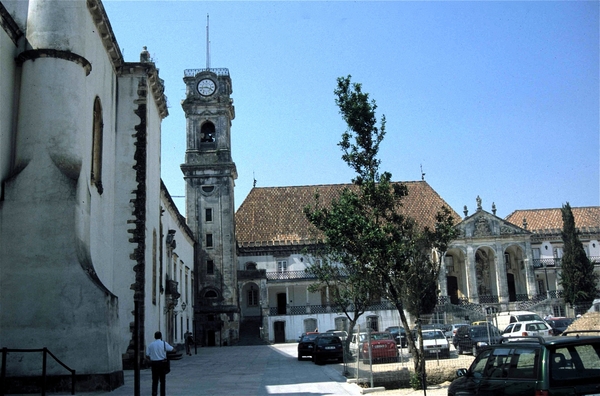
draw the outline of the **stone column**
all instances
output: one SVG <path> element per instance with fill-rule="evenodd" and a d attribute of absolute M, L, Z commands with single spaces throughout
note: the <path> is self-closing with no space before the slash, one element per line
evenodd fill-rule
<path fill-rule="evenodd" d="M 526 256 L 524 259 L 524 266 L 526 279 L 527 293 L 529 299 L 533 299 L 537 294 L 537 290 L 533 265 L 532 251 L 530 242 L 526 242 L 524 249 Z"/>
<path fill-rule="evenodd" d="M 448 298 L 447 281 L 447 269 L 446 267 L 444 257 L 445 259 L 445 254 L 444 254 L 441 259 L 441 264 L 438 279 L 438 284 L 440 292 L 439 296 L 443 298 Z"/>
<path fill-rule="evenodd" d="M 467 264 L 466 268 L 467 274 L 467 285 L 469 302 L 477 304 L 479 303 L 479 299 L 477 287 L 476 271 L 475 266 L 475 249 L 471 246 L 467 246 Z"/>
<path fill-rule="evenodd" d="M 501 244 L 496 244 L 494 253 L 495 255 L 496 277 L 498 297 L 499 297 L 499 302 L 503 311 L 508 309 L 508 304 L 509 300 L 506 267 L 504 260 L 504 253 Z"/>

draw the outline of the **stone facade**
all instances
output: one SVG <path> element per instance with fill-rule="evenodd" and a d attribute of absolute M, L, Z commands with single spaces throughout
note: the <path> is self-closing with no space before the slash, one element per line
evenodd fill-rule
<path fill-rule="evenodd" d="M 78 381 L 78 389 L 113 389 L 123 383 L 122 367 L 140 367 L 145 344 L 153 339 L 153 332 L 161 329 L 174 344 L 182 341 L 181 326 L 191 318 L 192 302 L 188 294 L 189 311 L 181 315 L 181 299 L 172 298 L 185 287 L 190 290 L 192 276 L 195 240 L 178 213 L 160 179 L 161 121 L 168 115 L 163 83 L 154 64 L 143 52 L 140 62 L 125 63 L 100 0 L 48 1 L 44 0 L 0 1 L 0 93 L 3 99 L 0 108 L 0 328 L 2 346 L 11 349 L 32 349 L 46 347 L 85 380 Z M 14 353 L 7 356 L 7 374 L 17 384 L 19 379 L 40 376 L 41 358 L 38 353 Z M 48 373 L 54 380 L 70 374 L 57 364 L 49 362 Z M 177 247 L 167 242 L 170 229 L 176 231 Z M 175 282 L 169 296 L 165 293 L 167 277 Z M 8 380 L 5 390 L 16 390 Z"/>
<path fill-rule="evenodd" d="M 481 320 L 491 313 L 512 310 L 534 310 L 541 314 L 574 315 L 561 299 L 560 270 L 562 220 L 559 209 L 516 211 L 505 219 L 496 216 L 493 203 L 490 213 L 484 210 L 481 199 L 477 198 L 475 212 L 470 216 L 465 206 L 463 219 L 453 211 L 459 235 L 451 244 L 445 256 L 439 279 L 440 303 L 430 320 L 445 323 L 462 323 L 466 320 Z M 314 193 L 318 192 L 325 203 L 347 185 L 318 185 L 314 186 L 254 188 L 240 207 L 236 215 L 238 250 L 238 283 L 240 291 L 240 305 L 243 322 L 254 319 L 262 337 L 270 342 L 294 341 L 303 332 L 319 329 L 346 329 L 347 321 L 330 303 L 327 289 L 315 294 L 307 289 L 316 281 L 305 269 L 314 260 L 309 253 L 320 236 L 305 219 L 302 209 L 313 202 Z M 432 215 L 446 202 L 425 182 L 406 182 L 409 192 L 401 209 L 422 224 L 432 226 Z M 599 266 L 600 208 L 572 208 L 581 239 L 590 258 Z M 373 327 L 383 331 L 386 327 L 401 325 L 395 308 L 384 300 L 372 306 L 358 322 L 364 326 L 368 322 Z"/>
<path fill-rule="evenodd" d="M 239 314 L 237 280 L 235 227 L 234 182 L 237 177 L 237 171 L 231 155 L 231 123 L 235 116 L 233 101 L 230 96 L 233 91 L 228 69 L 191 69 L 185 71 L 186 97 L 182 104 L 187 120 L 186 132 L 187 142 L 185 161 L 181 166 L 186 184 L 186 212 L 188 224 L 200 245 L 197 251 L 195 271 L 197 275 L 195 314 L 195 338 L 201 345 L 214 346 L 233 345 L 239 338 Z"/>

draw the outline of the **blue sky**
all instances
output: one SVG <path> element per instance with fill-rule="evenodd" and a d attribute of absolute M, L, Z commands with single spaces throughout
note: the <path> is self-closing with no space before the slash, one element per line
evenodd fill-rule
<path fill-rule="evenodd" d="M 236 117 L 232 123 L 232 155 L 238 171 L 235 194 L 236 208 L 244 201 L 255 180 L 258 187 L 348 183 L 354 175 L 342 160 L 338 143 L 346 127 L 336 107 L 333 94 L 337 77 L 351 75 L 377 103 L 377 116 L 386 115 L 388 131 L 379 151 L 383 170 L 391 172 L 395 181 L 421 180 L 421 165 L 427 182 L 461 215 L 465 204 L 473 214 L 478 194 L 482 199 L 484 209 L 490 211 L 493 201 L 501 218 L 518 209 L 553 208 L 568 202 L 573 206 L 600 206 L 599 59 L 599 2 L 571 1 L 486 2 L 372 1 L 276 1 L 103 1 L 125 61 L 137 62 L 143 46 L 147 46 L 165 82 L 170 114 L 162 125 L 162 178 L 183 214 L 185 187 L 180 168 L 185 152 L 185 118 L 180 103 L 185 94 L 183 70 L 206 67 L 206 15 L 210 15 L 210 67 L 230 69 Z"/>

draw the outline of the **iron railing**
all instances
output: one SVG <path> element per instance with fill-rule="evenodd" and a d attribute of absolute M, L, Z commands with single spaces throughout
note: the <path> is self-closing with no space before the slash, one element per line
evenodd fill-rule
<path fill-rule="evenodd" d="M 47 356 L 49 355 L 59 364 L 71 373 L 71 394 L 75 395 L 75 388 L 76 370 L 70 368 L 61 361 L 51 352 L 46 347 L 39 349 L 16 349 L 2 348 L 2 364 L 0 372 L 0 396 L 4 396 L 5 394 L 6 375 L 7 367 L 7 354 L 13 352 L 27 353 L 38 352 L 42 352 L 42 374 L 41 395 L 46 396 L 47 364 Z"/>
<path fill-rule="evenodd" d="M 311 279 L 317 279 L 316 275 L 304 270 L 300 270 L 296 271 L 271 272 L 266 272 L 267 281 L 284 281 L 288 280 Z"/>
<path fill-rule="evenodd" d="M 554 267 L 559 267 L 561 264 L 562 259 L 560 258 L 543 258 L 539 259 L 533 259 L 533 268 Z"/>
<path fill-rule="evenodd" d="M 184 72 L 184 77 L 195 77 L 197 74 L 205 71 L 209 71 L 214 73 L 219 76 L 229 76 L 229 70 L 226 68 L 204 68 L 202 69 L 185 69 Z"/>

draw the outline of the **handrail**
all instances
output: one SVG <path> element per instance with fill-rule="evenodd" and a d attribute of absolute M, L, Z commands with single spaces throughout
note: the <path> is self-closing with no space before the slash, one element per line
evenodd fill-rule
<path fill-rule="evenodd" d="M 21 352 L 25 353 L 34 352 L 43 352 L 42 361 L 42 396 L 46 396 L 46 384 L 47 356 L 48 354 L 59 364 L 71 373 L 72 383 L 71 390 L 71 394 L 75 396 L 75 390 L 76 370 L 70 368 L 59 359 L 50 351 L 45 347 L 38 349 L 18 349 L 2 347 L 2 363 L 0 371 L 0 396 L 5 396 L 5 391 L 7 359 L 7 354 L 10 352 Z"/>

